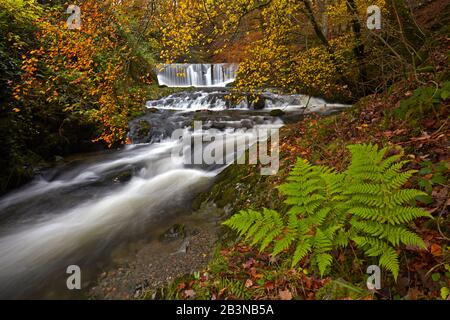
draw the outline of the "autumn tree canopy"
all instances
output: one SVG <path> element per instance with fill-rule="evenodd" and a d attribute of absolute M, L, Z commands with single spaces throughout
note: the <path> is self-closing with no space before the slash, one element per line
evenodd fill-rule
<path fill-rule="evenodd" d="M 254 0 L 250 1 L 236 0 L 231 1 L 215 0 L 196 1 L 192 0 L 183 0 L 171 3 L 171 10 L 165 12 L 162 30 L 162 45 L 161 58 L 166 62 L 199 61 L 197 60 L 236 62 L 241 62 L 239 77 L 236 86 L 241 89 L 254 90 L 266 87 L 274 87 L 291 92 L 301 92 L 347 98 L 360 96 L 375 90 L 384 80 L 382 74 L 398 68 L 398 59 L 405 48 L 414 54 L 414 47 L 409 40 L 398 37 L 402 32 L 402 26 L 409 16 L 409 12 L 401 1 L 338 0 L 334 1 L 330 0 L 313 1 L 309 0 Z M 380 10 L 382 26 L 381 30 L 367 28 L 367 21 L 373 12 L 367 9 L 375 5 Z"/>

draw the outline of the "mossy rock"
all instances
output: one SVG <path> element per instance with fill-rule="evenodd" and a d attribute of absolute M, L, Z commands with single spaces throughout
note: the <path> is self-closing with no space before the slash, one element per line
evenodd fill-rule
<path fill-rule="evenodd" d="M 140 120 L 138 123 L 137 136 L 141 139 L 146 137 L 149 135 L 151 128 L 151 127 L 150 123 L 144 120 Z"/>
<path fill-rule="evenodd" d="M 132 172 L 130 171 L 127 171 L 123 172 L 114 177 L 113 181 L 116 182 L 122 183 L 130 181 L 132 177 Z"/>

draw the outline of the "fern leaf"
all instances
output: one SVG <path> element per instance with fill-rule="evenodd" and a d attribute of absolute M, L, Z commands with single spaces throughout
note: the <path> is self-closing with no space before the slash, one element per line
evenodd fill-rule
<path fill-rule="evenodd" d="M 399 268 L 398 255 L 394 249 L 390 247 L 388 247 L 384 253 L 381 256 L 379 260 L 379 264 L 384 267 L 392 273 L 395 279 L 397 279 L 399 271 Z"/>
<path fill-rule="evenodd" d="M 311 238 L 303 238 L 302 240 L 298 241 L 295 252 L 294 253 L 292 263 L 292 268 L 309 253 L 312 249 L 312 243 Z"/>
<path fill-rule="evenodd" d="M 330 254 L 326 253 L 320 253 L 322 254 L 318 254 L 316 258 L 317 264 L 318 265 L 321 277 L 325 274 L 327 268 L 332 265 L 333 258 Z"/>

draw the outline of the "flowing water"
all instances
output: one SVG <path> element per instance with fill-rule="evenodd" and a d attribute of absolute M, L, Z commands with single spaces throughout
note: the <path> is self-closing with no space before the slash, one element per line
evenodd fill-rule
<path fill-rule="evenodd" d="M 68 291 L 65 282 L 67 265 L 80 265 L 85 279 L 94 279 L 97 272 L 108 263 L 112 251 L 121 244 L 155 237 L 156 227 L 163 222 L 175 220 L 177 216 L 188 213 L 189 204 L 197 193 L 208 189 L 217 175 L 225 168 L 226 164 L 198 165 L 186 165 L 181 156 L 174 156 L 172 151 L 180 146 L 180 140 L 170 137 L 174 130 L 183 129 L 188 136 L 203 135 L 206 129 L 215 128 L 221 135 L 239 140 L 254 134 L 248 129 L 281 127 L 283 120 L 269 115 L 270 110 L 274 108 L 284 109 L 287 113 L 284 120 L 300 116 L 305 112 L 331 112 L 347 106 L 337 104 L 331 105 L 322 100 L 298 95 L 282 96 L 266 93 L 266 110 L 251 110 L 246 102 L 232 106 L 225 100 L 226 90 L 179 93 L 157 101 L 148 101 L 147 106 L 149 111 L 143 116 L 130 122 L 130 137 L 134 143 L 119 150 L 101 152 L 67 160 L 64 164 L 56 166 L 43 172 L 32 182 L 20 189 L 0 198 L 0 298 L 34 298 L 65 297 Z M 202 131 L 197 132 L 190 130 L 193 120 L 203 120 Z M 224 154 L 228 160 L 233 158 L 238 149 Z M 194 147 L 190 153 L 202 152 Z M 203 144 L 213 144 L 219 142 L 213 141 Z"/>
<path fill-rule="evenodd" d="M 224 63 L 219 64 L 164 64 L 157 67 L 157 75 L 159 84 L 171 87 L 224 87 L 235 80 L 238 68 L 238 64 Z"/>

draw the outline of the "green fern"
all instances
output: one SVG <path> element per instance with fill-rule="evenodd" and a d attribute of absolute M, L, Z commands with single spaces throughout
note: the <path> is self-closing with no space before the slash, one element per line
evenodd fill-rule
<path fill-rule="evenodd" d="M 299 158 L 295 166 L 287 178 L 287 182 L 277 188 L 287 197 L 285 203 L 292 206 L 286 214 L 281 215 L 276 211 L 264 209 L 261 213 L 253 210 L 241 211 L 223 223 L 235 231 L 253 246 L 258 246 L 261 251 L 272 245 L 272 255 L 276 256 L 286 250 L 293 250 L 292 259 L 293 267 L 309 254 L 312 266 L 317 267 L 321 276 L 325 275 L 332 265 L 333 259 L 332 251 L 348 246 L 351 241 L 369 257 L 379 257 L 379 264 L 393 274 L 396 279 L 399 271 L 398 255 L 395 249 L 401 245 L 412 245 L 425 248 L 424 241 L 407 227 L 410 222 L 419 217 L 430 217 L 429 213 L 419 208 L 407 206 L 424 192 L 412 189 L 401 189 L 415 171 L 401 171 L 407 161 L 400 161 L 400 155 L 386 157 L 387 148 L 380 149 L 375 145 L 349 145 L 352 156 L 351 164 L 345 172 L 338 173 L 328 167 L 311 165 L 308 161 Z"/>
<path fill-rule="evenodd" d="M 407 163 L 406 161 L 398 162 L 399 156 L 385 157 L 387 149 L 378 150 L 376 145 L 353 145 L 348 147 L 352 155 L 352 162 L 347 171 L 345 184 L 350 186 L 343 191 L 348 198 L 347 203 L 352 214 L 351 227 L 355 229 L 359 241 L 355 242 L 361 249 L 372 252 L 371 256 L 380 256 L 379 263 L 393 274 L 396 279 L 399 271 L 398 258 L 395 248 L 400 244 L 417 246 L 422 248 L 426 247 L 422 239 L 407 229 L 406 225 L 416 218 L 421 217 L 430 217 L 429 213 L 419 208 L 404 207 L 418 196 L 423 195 L 422 191 L 411 189 L 400 189 L 416 171 L 412 170 L 401 172 L 401 168 Z M 377 245 L 374 250 L 375 240 Z"/>

